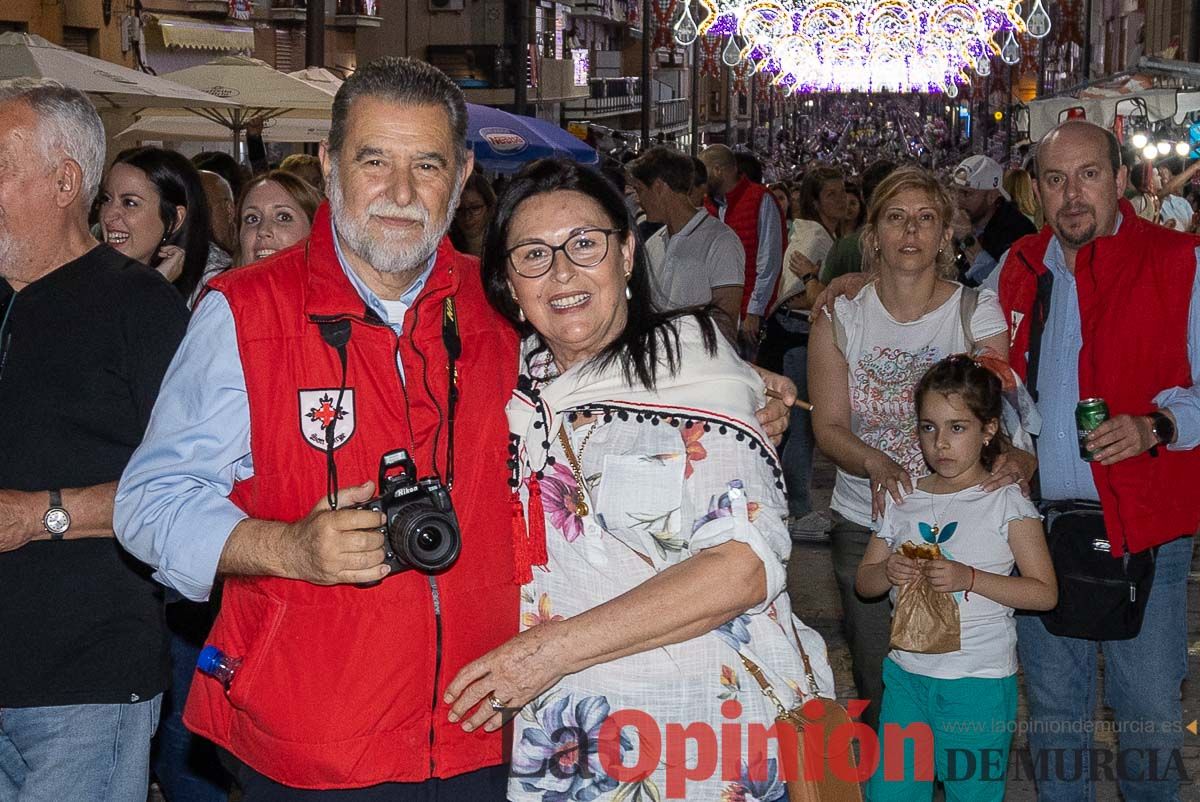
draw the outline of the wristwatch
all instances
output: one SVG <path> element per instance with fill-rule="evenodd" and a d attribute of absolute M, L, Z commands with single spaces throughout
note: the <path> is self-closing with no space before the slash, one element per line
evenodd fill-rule
<path fill-rule="evenodd" d="M 49 507 L 43 516 L 43 527 L 50 535 L 52 540 L 62 540 L 71 523 L 71 516 L 62 505 L 61 490 L 50 490 L 49 495 Z"/>
<path fill-rule="evenodd" d="M 1152 431 L 1159 445 L 1167 445 L 1174 441 L 1176 434 L 1176 428 L 1170 417 L 1160 411 L 1156 411 L 1149 414 L 1152 424 Z"/>

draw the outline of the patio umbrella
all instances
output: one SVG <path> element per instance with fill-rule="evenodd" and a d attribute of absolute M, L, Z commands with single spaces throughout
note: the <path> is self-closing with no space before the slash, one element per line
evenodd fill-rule
<path fill-rule="evenodd" d="M 326 69 L 321 67 L 310 66 L 304 69 L 286 73 L 292 77 L 301 80 L 325 92 L 330 95 L 334 95 L 343 83 L 343 79 Z"/>
<path fill-rule="evenodd" d="M 333 97 L 329 92 L 273 68 L 260 60 L 238 54 L 218 58 L 205 64 L 166 74 L 168 79 L 211 95 L 237 103 L 237 107 L 200 113 L 206 118 L 232 129 L 241 129 L 249 122 L 283 116 L 319 119 L 329 117 Z"/>
<path fill-rule="evenodd" d="M 222 109 L 189 109 L 193 113 L 227 129 L 237 149 L 241 133 L 250 124 L 282 117 L 305 119 L 328 119 L 334 97 L 324 89 L 275 69 L 261 60 L 239 55 L 230 55 L 217 58 L 205 64 L 166 74 L 168 79 L 208 94 L 232 101 L 236 106 Z M 176 112 L 166 111 L 164 117 Z"/>
<path fill-rule="evenodd" d="M 25 77 L 52 79 L 85 92 L 98 109 L 197 108 L 231 107 L 235 104 L 185 85 L 75 52 L 51 43 L 39 36 L 14 32 L 0 33 L 0 79 Z"/>
<path fill-rule="evenodd" d="M 595 151 L 578 139 L 548 123 L 531 118 L 512 114 L 494 108 L 467 103 L 468 123 L 467 140 L 475 155 L 476 163 L 485 169 L 497 172 L 514 172 L 530 161 L 553 156 L 562 156 L 593 164 L 598 160 Z"/>
<path fill-rule="evenodd" d="M 116 135 L 117 139 L 188 141 L 227 141 L 231 134 L 230 129 L 221 124 L 209 120 L 183 116 L 155 114 L 141 117 L 134 123 Z M 284 116 L 269 119 L 263 122 L 262 136 L 265 141 L 279 143 L 312 143 L 324 141 L 328 136 L 330 120 L 297 118 Z"/>
<path fill-rule="evenodd" d="M 533 118 L 515 115 L 489 107 L 468 104 L 468 142 L 476 156 L 476 162 L 486 169 L 501 172 L 512 172 L 533 159 L 562 155 L 584 164 L 596 164 L 599 156 L 592 147 L 553 124 Z M 218 141 L 229 137 L 229 123 L 208 119 L 201 121 L 189 116 L 156 114 L 140 117 L 138 121 L 118 134 L 117 138 L 164 139 L 182 141 Z M 265 119 L 263 129 L 263 140 L 274 142 L 321 142 L 327 137 L 330 125 L 329 120 L 284 115 Z M 292 77 L 299 78 L 301 73 L 291 73 Z"/>
<path fill-rule="evenodd" d="M 230 128 L 223 122 L 171 115 L 142 115 L 135 123 L 117 134 L 117 138 L 145 139 L 163 139 L 175 141 L 220 141 L 230 138 Z M 281 115 L 264 120 L 262 134 L 264 141 L 280 143 L 306 143 L 321 142 L 327 138 L 330 125 L 329 119 L 304 118 Z M 286 75 L 302 81 L 332 97 L 344 81 L 328 70 L 320 67 L 309 67 Z"/>
<path fill-rule="evenodd" d="M 521 117 L 537 130 L 560 151 L 573 160 L 585 165 L 595 165 L 599 163 L 599 155 L 594 147 L 562 128 L 539 118 Z"/>

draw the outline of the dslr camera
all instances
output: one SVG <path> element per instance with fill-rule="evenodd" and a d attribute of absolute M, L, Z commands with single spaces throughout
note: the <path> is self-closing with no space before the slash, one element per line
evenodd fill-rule
<path fill-rule="evenodd" d="M 377 497 L 361 504 L 356 508 L 380 511 L 385 515 L 385 563 L 391 567 L 389 575 L 411 568 L 427 574 L 443 572 L 457 560 L 461 549 L 461 534 L 448 491 L 436 476 L 417 479 L 415 464 L 403 448 L 385 453 L 381 458 L 378 481 L 379 493 Z"/>

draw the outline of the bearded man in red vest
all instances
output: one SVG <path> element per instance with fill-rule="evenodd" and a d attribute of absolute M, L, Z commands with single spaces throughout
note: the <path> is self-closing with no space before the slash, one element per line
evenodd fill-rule
<path fill-rule="evenodd" d="M 1049 226 L 1014 243 L 998 270 L 1000 300 L 1011 323 L 1011 363 L 1032 390 L 1043 422 L 1038 442 L 1040 501 L 1059 574 L 1060 608 L 1044 616 L 1018 616 L 1018 651 L 1024 670 L 1031 719 L 1030 738 L 1040 799 L 1055 802 L 1092 799 L 1092 768 L 1098 650 L 1104 653 L 1105 699 L 1113 707 L 1121 750 L 1115 763 L 1124 799 L 1178 800 L 1182 738 L 1181 684 L 1187 673 L 1187 579 L 1194 533 L 1200 523 L 1200 390 L 1200 294 L 1196 283 L 1200 239 L 1145 222 L 1122 197 L 1127 177 L 1116 138 L 1105 129 L 1079 119 L 1061 124 L 1044 137 L 1036 150 L 1036 189 Z M 1111 417 L 1083 439 L 1077 439 L 1076 403 L 1093 397 L 1105 399 Z M 1129 577 L 1096 582 L 1095 569 L 1082 567 L 1080 553 L 1102 561 L 1101 571 L 1129 572 Z M 1108 586 L 1120 597 L 1112 608 L 1104 603 Z M 1136 625 L 1138 605 L 1144 604 L 1140 629 Z"/>
<path fill-rule="evenodd" d="M 752 346 L 757 344 L 763 316 L 772 298 L 780 273 L 787 232 L 782 211 L 772 195 L 763 185 L 752 181 L 738 171 L 736 156 L 726 145 L 711 145 L 701 153 L 700 158 L 707 170 L 709 199 L 706 205 L 710 213 L 717 216 L 737 233 L 745 251 L 745 277 L 743 293 L 741 331 L 744 337 Z"/>
<path fill-rule="evenodd" d="M 456 252 L 444 236 L 474 159 L 466 146 L 467 109 L 458 86 L 424 62 L 388 57 L 361 67 L 342 86 L 334 102 L 329 140 L 321 152 L 330 203 L 318 210 L 309 239 L 270 258 L 214 279 L 200 302 L 167 377 L 147 437 L 120 485 L 115 524 L 127 549 L 157 569 L 157 578 L 193 599 L 205 599 L 217 575 L 224 577 L 221 610 L 208 641 L 240 664 L 227 685 L 206 674 L 194 675 L 184 723 L 234 755 L 246 801 L 310 799 L 311 789 L 353 789 L 337 799 L 504 798 L 506 779 L 501 732 L 467 732 L 447 719 L 444 688 L 462 666 L 517 634 L 518 602 L 513 562 L 506 477 L 507 426 L 502 410 L 516 382 L 517 334 L 485 301 L 476 260 Z M 437 575 L 411 570 L 388 573 L 380 513 L 352 507 L 373 497 L 382 454 L 406 448 L 420 476 L 437 476 L 450 490 L 462 535 L 461 554 L 451 568 Z"/>

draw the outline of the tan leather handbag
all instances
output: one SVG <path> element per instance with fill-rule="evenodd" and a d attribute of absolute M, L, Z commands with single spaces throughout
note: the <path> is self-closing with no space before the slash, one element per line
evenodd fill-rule
<path fill-rule="evenodd" d="M 777 708 L 777 723 L 795 728 L 799 753 L 796 765 L 799 769 L 797 777 L 785 776 L 789 802 L 862 802 L 863 797 L 859 783 L 852 779 L 846 779 L 847 768 L 856 769 L 857 762 L 849 739 L 845 739 L 845 744 L 836 754 L 830 751 L 830 737 L 841 728 L 843 733 L 852 726 L 852 720 L 847 712 L 836 700 L 817 696 L 791 709 L 785 708 L 761 669 L 744 655 L 740 658 L 747 670 L 759 684 L 763 693 Z M 806 756 L 805 728 L 817 722 L 823 727 L 823 748 L 820 756 Z M 809 686 L 815 693 L 818 687 L 809 659 L 797 635 L 797 639 Z M 819 716 L 810 718 L 815 706 L 821 711 Z M 787 765 L 781 758 L 781 766 Z"/>

